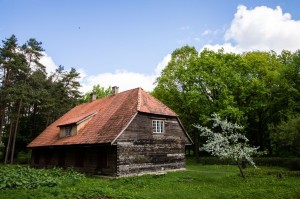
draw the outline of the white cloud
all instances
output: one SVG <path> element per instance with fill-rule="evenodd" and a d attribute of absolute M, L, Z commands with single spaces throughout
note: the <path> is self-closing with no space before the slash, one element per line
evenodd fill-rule
<path fill-rule="evenodd" d="M 59 67 L 54 63 L 53 59 L 44 52 L 42 53 L 43 55 L 41 59 L 40 58 L 40 63 L 44 65 L 46 67 L 46 71 L 48 75 L 52 72 L 56 72 L 54 71 Z"/>
<path fill-rule="evenodd" d="M 220 31 L 219 29 L 213 30 L 208 29 L 204 31 L 201 33 L 201 36 L 213 35 L 217 35 Z"/>
<path fill-rule="evenodd" d="M 167 66 L 171 59 L 171 54 L 169 54 L 165 56 L 162 61 L 158 63 L 155 69 L 155 73 L 158 77 L 159 76 L 162 70 Z"/>
<path fill-rule="evenodd" d="M 86 77 L 88 76 L 85 71 L 84 69 L 80 68 L 76 70 L 78 71 L 76 72 L 80 73 L 80 75 L 79 82 L 83 82 Z"/>
<path fill-rule="evenodd" d="M 212 31 L 210 30 L 206 30 L 200 35 L 204 36 L 210 34 L 211 34 Z"/>
<path fill-rule="evenodd" d="M 234 46 L 230 43 L 225 43 L 221 45 L 217 44 L 215 45 L 208 44 L 203 47 L 200 51 L 201 51 L 206 48 L 214 51 L 217 51 L 223 48 L 224 52 L 227 53 L 241 53 L 245 51 L 244 49 L 241 49 L 235 46 Z"/>
<path fill-rule="evenodd" d="M 123 70 L 118 70 L 113 73 L 103 73 L 95 75 L 91 75 L 84 78 L 84 79 L 81 83 L 82 85 L 81 92 L 86 92 L 92 90 L 93 85 L 97 85 L 98 84 L 101 86 L 106 88 L 110 86 L 119 86 L 121 92 L 122 91 L 132 89 L 137 87 L 141 87 L 147 91 L 151 91 L 153 88 L 153 83 L 155 80 L 155 75 L 146 75 L 144 74 L 131 72 Z"/>
<path fill-rule="evenodd" d="M 113 73 L 102 73 L 95 75 L 87 75 L 82 68 L 77 71 L 80 72 L 82 76 L 80 81 L 82 86 L 80 90 L 84 93 L 92 90 L 93 86 L 98 84 L 101 86 L 106 88 L 110 86 L 118 86 L 121 92 L 123 91 L 135 88 L 140 87 L 147 91 L 152 91 L 154 87 L 154 83 L 156 79 L 160 74 L 161 72 L 167 65 L 171 59 L 171 54 L 169 54 L 164 57 L 162 61 L 158 63 L 155 69 L 153 74 L 149 75 L 122 70 L 118 70 Z"/>
<path fill-rule="evenodd" d="M 274 9 L 264 6 L 255 7 L 254 9 L 247 9 L 247 6 L 239 5 L 230 26 L 227 30 L 225 35 L 225 39 L 226 43 L 220 45 L 218 44 L 213 46 L 209 45 L 203 46 L 211 49 L 215 49 L 218 47 L 222 47 L 233 50 L 231 52 L 237 52 L 257 50 L 265 51 L 274 50 L 278 53 L 285 49 L 286 50 L 294 51 L 299 49 L 300 43 L 300 20 L 293 20 L 291 15 L 288 13 L 283 13 L 281 8 L 279 6 Z"/>
<path fill-rule="evenodd" d="M 132 72 L 124 70 L 118 70 L 112 73 L 102 73 L 94 75 L 88 75 L 83 68 L 76 69 L 80 74 L 79 82 L 80 82 L 82 86 L 79 90 L 84 93 L 92 90 L 93 86 L 98 84 L 101 86 L 106 88 L 110 86 L 119 86 L 121 91 L 123 91 L 135 88 L 140 87 L 148 91 L 152 91 L 154 87 L 154 83 L 156 78 L 160 75 L 161 71 L 166 67 L 171 58 L 171 54 L 169 54 L 164 57 L 162 61 L 158 63 L 154 70 L 152 74 L 148 75 L 145 74 Z M 54 72 L 58 67 L 50 56 L 43 52 L 43 56 L 40 61 L 46 68 L 47 74 Z"/>

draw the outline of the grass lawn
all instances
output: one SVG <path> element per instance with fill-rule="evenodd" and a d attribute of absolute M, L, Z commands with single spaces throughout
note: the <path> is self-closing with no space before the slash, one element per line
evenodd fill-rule
<path fill-rule="evenodd" d="M 66 172 L 57 169 L 52 171 L 38 170 L 33 170 L 26 167 L 8 166 L 1 166 L 2 174 L 0 171 L 0 196 L 1 199 L 12 198 L 40 198 L 44 199 L 51 198 L 132 198 L 208 198 L 292 198 L 300 198 L 300 172 L 293 172 L 280 168 L 273 167 L 247 168 L 246 171 L 247 180 L 241 178 L 237 167 L 228 165 L 201 165 L 189 160 L 186 171 L 172 172 L 160 176 L 148 175 L 137 177 L 131 177 L 116 179 L 107 179 L 81 176 L 73 172 Z M 10 188 L 4 187 L 5 183 L 10 183 Z M 41 183 L 31 184 L 35 180 Z M 34 173 L 30 178 L 28 172 Z M 18 185 L 12 182 L 19 181 Z"/>

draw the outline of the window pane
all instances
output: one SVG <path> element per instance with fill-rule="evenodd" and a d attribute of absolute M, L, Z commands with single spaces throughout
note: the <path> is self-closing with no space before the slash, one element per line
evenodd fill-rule
<path fill-rule="evenodd" d="M 152 120 L 152 124 L 153 132 L 156 133 L 163 133 L 164 131 L 164 121 L 160 120 Z"/>
<path fill-rule="evenodd" d="M 152 122 L 153 132 L 156 132 L 156 121 L 154 119 Z"/>
<path fill-rule="evenodd" d="M 160 125 L 161 121 L 157 121 L 157 128 L 158 128 L 157 132 L 160 133 L 161 131 L 161 126 Z"/>
<path fill-rule="evenodd" d="M 70 136 L 71 134 L 71 127 L 66 127 L 66 131 L 65 132 L 66 136 Z"/>

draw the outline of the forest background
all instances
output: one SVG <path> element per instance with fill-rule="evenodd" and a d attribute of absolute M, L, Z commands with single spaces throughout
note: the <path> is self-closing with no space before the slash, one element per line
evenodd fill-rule
<path fill-rule="evenodd" d="M 172 53 L 171 60 L 155 82 L 155 87 L 151 94 L 163 102 L 177 113 L 194 142 L 193 146 L 188 151 L 199 158 L 199 147 L 206 141 L 199 136 L 200 132 L 192 126 L 196 124 L 211 126 L 210 116 L 214 113 L 229 121 L 244 126 L 243 134 L 248 138 L 251 145 L 259 146 L 261 151 L 267 151 L 267 156 L 292 157 L 300 157 L 300 51 L 291 52 L 283 50 L 279 55 L 275 51 L 263 52 L 259 51 L 245 52 L 241 54 L 225 53 L 222 49 L 218 51 L 204 50 L 199 52 L 192 46 L 183 46 Z M 90 93 L 97 93 L 97 99 L 110 95 L 110 87 L 106 88 L 96 85 L 89 93 L 80 93 L 79 73 L 73 68 L 68 71 L 64 70 L 64 66 L 59 66 L 52 74 L 47 74 L 45 67 L 39 61 L 44 50 L 41 43 L 31 38 L 24 44 L 20 45 L 15 35 L 3 40 L 0 47 L 0 157 L 5 163 L 14 162 L 16 156 L 20 161 L 22 156 L 26 156 L 27 161 L 29 152 L 25 146 L 49 125 L 77 104 L 88 102 Z"/>

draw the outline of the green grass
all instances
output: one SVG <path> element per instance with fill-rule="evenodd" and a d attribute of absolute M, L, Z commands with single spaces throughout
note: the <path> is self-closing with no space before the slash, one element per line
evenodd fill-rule
<path fill-rule="evenodd" d="M 73 172 L 58 170 L 54 170 L 53 173 L 45 170 L 38 170 L 38 176 L 45 172 L 50 179 L 56 184 L 48 187 L 47 183 L 33 187 L 17 188 L 11 188 L 7 187 L 0 190 L 0 198 L 41 198 L 45 199 L 50 198 L 99 198 L 103 197 L 116 198 L 210 198 L 291 198 L 300 198 L 300 172 L 292 172 L 279 167 L 262 167 L 258 169 L 247 167 L 246 172 L 247 179 L 243 180 L 240 176 L 238 168 L 230 165 L 200 165 L 192 161 L 188 161 L 187 170 L 178 172 L 170 172 L 165 175 L 148 175 L 137 177 L 131 177 L 116 179 L 108 179 L 89 177 L 83 177 Z M 14 166 L 1 166 L 0 169 L 5 169 L 7 173 L 11 167 L 11 173 L 16 173 L 23 168 Z M 2 171 L 0 178 L 0 183 L 5 175 Z M 57 173 L 62 173 L 58 177 Z M 19 178 L 25 178 L 24 176 Z"/>

